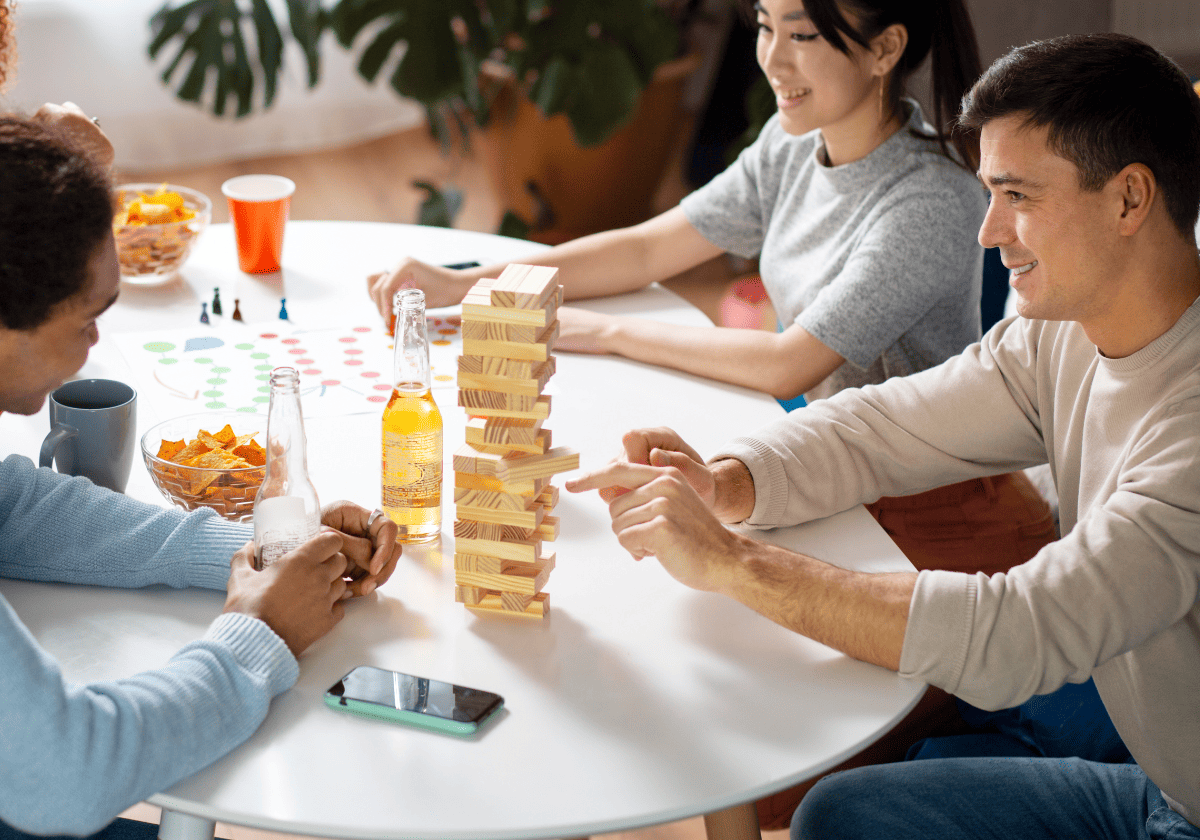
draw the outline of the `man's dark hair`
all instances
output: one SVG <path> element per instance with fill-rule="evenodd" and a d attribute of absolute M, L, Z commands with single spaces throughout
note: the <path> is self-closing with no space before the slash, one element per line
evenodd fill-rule
<path fill-rule="evenodd" d="M 0 117 L 0 326 L 17 330 L 32 330 L 44 323 L 55 306 L 83 290 L 88 278 L 88 264 L 106 235 L 111 235 L 113 204 L 107 176 L 85 155 L 57 131 L 32 120 L 12 115 Z"/>
<path fill-rule="evenodd" d="M 1126 166 L 1138 162 L 1151 169 L 1172 221 L 1188 241 L 1193 241 L 1200 204 L 1200 100 L 1183 71 L 1159 51 L 1132 37 L 1117 33 L 1067 36 L 1016 47 L 993 64 L 963 98 L 959 120 L 966 127 L 977 132 L 990 121 L 1012 115 L 1025 115 L 1027 125 L 1047 128 L 1049 148 L 1078 167 L 1080 188 L 1097 191 Z"/>

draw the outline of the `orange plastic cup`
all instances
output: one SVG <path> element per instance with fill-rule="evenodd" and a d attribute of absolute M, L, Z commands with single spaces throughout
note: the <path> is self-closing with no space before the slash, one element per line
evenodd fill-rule
<path fill-rule="evenodd" d="M 295 191 L 295 182 L 282 176 L 252 174 L 235 177 L 224 182 L 221 189 L 228 201 L 230 217 L 234 230 L 240 269 L 247 273 L 264 273 L 280 270 L 284 231 L 289 213 L 291 196 Z"/>

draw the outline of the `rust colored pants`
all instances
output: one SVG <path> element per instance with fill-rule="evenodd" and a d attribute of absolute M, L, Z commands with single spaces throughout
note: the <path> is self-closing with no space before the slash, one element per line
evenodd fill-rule
<path fill-rule="evenodd" d="M 941 569 L 950 571 L 996 573 L 1023 563 L 1057 537 L 1051 509 L 1023 472 L 966 481 L 906 497 L 885 497 L 865 506 L 918 570 Z M 902 761 L 910 745 L 926 737 L 956 734 L 966 730 L 951 695 L 931 686 L 914 710 L 881 739 L 833 769 L 829 773 L 866 765 Z M 818 779 L 812 779 L 756 802 L 761 829 L 768 830 L 786 828 L 798 803 Z"/>

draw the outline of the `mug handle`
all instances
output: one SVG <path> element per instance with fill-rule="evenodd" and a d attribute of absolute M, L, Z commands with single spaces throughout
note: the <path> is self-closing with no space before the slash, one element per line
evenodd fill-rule
<path fill-rule="evenodd" d="M 77 429 L 69 426 L 60 425 L 54 427 L 43 441 L 40 452 L 39 467 L 52 467 L 53 460 L 58 447 L 65 441 L 77 435 Z"/>

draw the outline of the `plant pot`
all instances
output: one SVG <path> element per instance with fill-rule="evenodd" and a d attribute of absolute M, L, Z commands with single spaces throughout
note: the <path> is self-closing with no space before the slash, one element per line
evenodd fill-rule
<path fill-rule="evenodd" d="M 478 146 L 488 167 L 501 205 L 534 225 L 529 238 L 552 245 L 590 233 L 633 225 L 654 215 L 653 200 L 685 123 L 680 105 L 686 80 L 699 63 L 699 56 L 689 55 L 660 66 L 642 95 L 632 119 L 601 145 L 584 149 L 575 142 L 567 117 L 560 114 L 547 119 L 528 98 L 520 94 L 514 81 L 505 82 L 497 97 L 490 122 L 478 134 Z"/>

